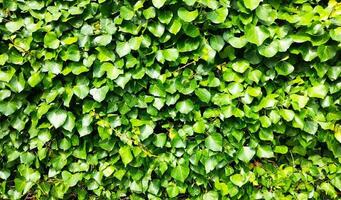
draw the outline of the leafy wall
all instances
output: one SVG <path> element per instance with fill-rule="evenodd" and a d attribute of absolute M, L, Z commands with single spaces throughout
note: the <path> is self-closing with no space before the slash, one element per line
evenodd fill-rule
<path fill-rule="evenodd" d="M 334 0 L 182 0 L 0 0 L 0 199 L 202 199 L 206 200 L 227 199 L 340 199 L 341 177 L 341 143 L 340 78 L 341 4 Z"/>

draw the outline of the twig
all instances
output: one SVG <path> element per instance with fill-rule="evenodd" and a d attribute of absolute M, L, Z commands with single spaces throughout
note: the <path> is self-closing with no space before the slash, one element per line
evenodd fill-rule
<path fill-rule="evenodd" d="M 178 71 L 182 69 L 187 67 L 188 66 L 196 63 L 196 61 L 192 61 L 192 62 L 186 64 L 174 71 Z"/>

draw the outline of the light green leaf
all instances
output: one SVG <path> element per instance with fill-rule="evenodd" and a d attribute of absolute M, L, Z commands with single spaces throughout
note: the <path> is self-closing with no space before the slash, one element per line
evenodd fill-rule
<path fill-rule="evenodd" d="M 108 45 L 112 40 L 112 35 L 100 35 L 96 37 L 95 37 L 93 41 L 95 45 L 104 46 Z"/>
<path fill-rule="evenodd" d="M 169 49 L 162 50 L 162 54 L 164 58 L 168 61 L 173 61 L 177 60 L 178 56 L 179 58 L 179 53 L 177 49 L 173 48 Z"/>
<path fill-rule="evenodd" d="M 214 191 L 210 191 L 208 192 L 203 195 L 203 199 L 206 200 L 217 200 L 219 199 L 219 195 L 218 192 Z"/>
<path fill-rule="evenodd" d="M 250 66 L 249 62 L 246 60 L 240 60 L 238 61 L 233 63 L 232 66 L 233 70 L 240 73 L 244 73 Z"/>
<path fill-rule="evenodd" d="M 176 180 L 181 181 L 179 182 L 184 182 L 188 176 L 190 172 L 190 170 L 187 164 L 178 164 L 176 167 L 171 170 L 171 177 L 172 177 Z"/>
<path fill-rule="evenodd" d="M 341 125 L 337 124 L 335 127 L 334 131 L 334 135 L 338 142 L 341 143 Z"/>
<path fill-rule="evenodd" d="M 281 146 L 276 146 L 274 150 L 274 152 L 282 154 L 286 154 L 288 151 L 288 147 L 287 146 L 279 145 Z"/>
<path fill-rule="evenodd" d="M 133 159 L 133 155 L 132 154 L 129 146 L 122 146 L 121 148 L 120 146 L 119 153 L 123 163 L 125 166 L 130 163 Z"/>
<path fill-rule="evenodd" d="M 294 70 L 295 69 L 294 66 L 289 63 L 285 61 L 281 61 L 275 65 L 275 68 L 276 72 L 280 75 L 286 76 L 292 73 Z"/>
<path fill-rule="evenodd" d="M 195 94 L 199 97 L 199 99 L 202 101 L 206 103 L 208 103 L 209 102 L 211 98 L 211 94 L 207 89 L 203 88 L 198 88 L 195 90 Z"/>
<path fill-rule="evenodd" d="M 159 9 L 160 8 L 165 4 L 166 0 L 152 0 L 152 2 L 154 6 L 155 7 Z"/>
<path fill-rule="evenodd" d="M 271 146 L 267 145 L 259 145 L 257 149 L 257 156 L 261 158 L 270 158 L 274 157 L 274 154 L 272 150 Z"/>
<path fill-rule="evenodd" d="M 262 0 L 243 0 L 245 7 L 251 10 L 252 10 L 256 9 Z"/>
<path fill-rule="evenodd" d="M 22 27 L 24 26 L 24 20 L 21 18 L 16 21 L 11 21 L 6 23 L 5 25 L 6 29 L 12 33 L 16 32 L 18 30 Z"/>
<path fill-rule="evenodd" d="M 210 46 L 215 50 L 219 52 L 220 51 L 221 51 L 224 46 L 224 42 L 225 44 L 223 37 L 218 35 L 214 35 L 216 36 L 212 36 L 210 39 Z"/>
<path fill-rule="evenodd" d="M 228 8 L 224 7 L 222 7 L 220 8 L 215 10 L 208 13 L 207 18 L 213 22 L 213 23 L 218 24 L 223 23 L 225 20 L 228 14 Z"/>
<path fill-rule="evenodd" d="M 67 112 L 65 110 L 59 109 L 55 109 L 51 111 L 50 110 L 47 114 L 47 117 L 50 123 L 56 128 L 58 128 L 64 124 L 67 118 Z"/>
<path fill-rule="evenodd" d="M 181 101 L 176 104 L 176 108 L 180 113 L 187 114 L 191 112 L 193 110 L 194 106 L 193 102 L 189 99 L 186 100 L 182 101 Z"/>
<path fill-rule="evenodd" d="M 44 43 L 46 47 L 53 49 L 57 49 L 59 46 L 60 42 L 55 32 L 48 32 L 44 37 Z"/>
<path fill-rule="evenodd" d="M 255 26 L 255 25 L 250 24 L 245 27 L 245 36 L 247 41 L 251 43 L 255 44 L 258 46 L 260 46 L 270 35 L 269 36 L 269 31 L 263 27 L 259 26 Z"/>
<path fill-rule="evenodd" d="M 181 19 L 186 22 L 190 22 L 194 21 L 197 17 L 199 13 L 198 14 L 198 10 L 189 11 L 182 7 L 178 9 L 177 13 L 180 19 Z"/>
<path fill-rule="evenodd" d="M 103 86 L 99 88 L 94 88 L 90 90 L 90 93 L 94 99 L 95 100 L 98 102 L 102 102 L 105 99 L 107 92 L 108 94 L 109 88 L 108 86 Z"/>
<path fill-rule="evenodd" d="M 326 96 L 328 92 L 328 87 L 326 85 L 320 84 L 315 86 L 314 86 L 307 89 L 307 93 L 309 97 L 312 97 L 324 99 Z"/>
<path fill-rule="evenodd" d="M 121 58 L 126 55 L 130 53 L 131 50 L 128 42 L 116 42 L 116 52 L 120 57 Z"/>
<path fill-rule="evenodd" d="M 205 146 L 209 149 L 213 151 L 222 151 L 223 140 L 222 136 L 218 133 L 212 133 L 214 134 L 210 134 L 205 140 Z"/>
<path fill-rule="evenodd" d="M 331 59 L 335 56 L 337 51 L 335 47 L 336 46 L 323 45 L 319 45 L 321 46 L 318 46 L 317 50 L 317 54 L 321 61 L 322 62 L 324 62 Z"/>
<path fill-rule="evenodd" d="M 164 25 L 160 23 L 153 22 L 148 25 L 148 30 L 156 37 L 161 37 L 164 33 L 165 29 Z"/>
<path fill-rule="evenodd" d="M 238 159 L 246 163 L 247 163 L 252 159 L 255 154 L 255 150 L 254 150 L 250 147 L 244 146 L 239 152 L 237 155 Z"/>
<path fill-rule="evenodd" d="M 182 24 L 180 20 L 179 19 L 175 19 L 171 24 L 171 26 L 169 28 L 169 32 L 175 35 L 176 34 L 180 31 Z"/>
<path fill-rule="evenodd" d="M 134 16 L 134 11 L 129 8 L 126 6 L 122 6 L 120 9 L 120 15 L 123 19 L 127 20 L 131 20 Z"/>
<path fill-rule="evenodd" d="M 293 120 L 295 115 L 294 111 L 287 109 L 281 109 L 279 112 L 279 113 L 283 118 L 283 119 L 287 121 L 291 121 Z"/>
<path fill-rule="evenodd" d="M 244 176 L 246 175 L 239 174 L 235 174 L 231 176 L 230 175 L 230 180 L 233 184 L 239 186 L 237 187 L 242 187 L 247 181 L 246 177 Z"/>

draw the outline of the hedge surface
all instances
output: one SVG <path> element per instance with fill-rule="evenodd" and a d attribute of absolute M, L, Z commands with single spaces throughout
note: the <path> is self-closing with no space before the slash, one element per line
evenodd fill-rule
<path fill-rule="evenodd" d="M 336 199 L 341 197 L 341 112 L 340 108 L 341 84 L 341 4 L 336 1 L 308 0 L 143 0 L 0 0 L 0 199 L 201 199 L 205 200 L 230 199 Z"/>

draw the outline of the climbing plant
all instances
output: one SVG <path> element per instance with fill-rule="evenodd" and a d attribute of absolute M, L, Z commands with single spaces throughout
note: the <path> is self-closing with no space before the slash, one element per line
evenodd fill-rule
<path fill-rule="evenodd" d="M 341 78 L 341 4 L 333 0 L 107 0 L 0 0 L 0 199 L 201 199 L 206 200 L 229 199 L 341 199 L 341 194 Z"/>

